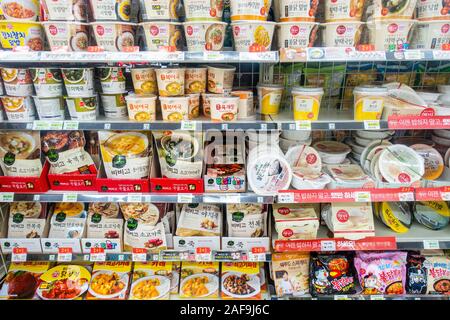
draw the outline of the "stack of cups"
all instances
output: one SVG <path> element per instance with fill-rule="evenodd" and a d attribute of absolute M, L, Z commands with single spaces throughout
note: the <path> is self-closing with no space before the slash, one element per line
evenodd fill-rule
<path fill-rule="evenodd" d="M 128 113 L 129 120 L 142 121 L 152 121 L 156 120 L 156 101 L 158 90 L 155 68 L 146 66 L 141 68 L 136 67 L 131 69 L 131 73 L 134 90 L 134 92 L 130 93 L 126 98 L 126 102 Z"/>
<path fill-rule="evenodd" d="M 64 120 L 64 109 L 63 86 L 63 82 L 60 69 L 40 68 L 31 68 L 30 71 L 36 94 L 33 98 L 37 111 L 40 120 Z"/>
<path fill-rule="evenodd" d="M 307 146 L 311 145 L 312 138 L 311 137 L 311 131 L 284 130 L 283 130 L 281 134 L 281 136 L 279 140 L 279 145 L 282 151 L 285 153 L 287 152 L 289 148 L 300 145 L 307 145 Z"/>
<path fill-rule="evenodd" d="M 272 116 L 276 116 L 279 112 L 284 90 L 284 86 L 279 84 L 264 84 L 258 83 L 257 88 L 259 104 L 259 108 L 258 113 L 261 114 L 263 120 L 269 120 Z"/>
<path fill-rule="evenodd" d="M 270 131 L 259 131 L 247 130 L 246 135 L 247 133 L 247 138 L 248 148 L 249 152 L 253 149 L 259 146 L 266 145 L 270 145 L 269 146 L 273 145 L 278 147 L 280 142 L 279 137 L 280 133 L 278 130 Z"/>
<path fill-rule="evenodd" d="M 102 91 L 100 95 L 104 113 L 106 118 L 123 119 L 127 117 L 126 93 L 125 72 L 124 67 L 97 67 L 98 77 L 100 80 Z"/>

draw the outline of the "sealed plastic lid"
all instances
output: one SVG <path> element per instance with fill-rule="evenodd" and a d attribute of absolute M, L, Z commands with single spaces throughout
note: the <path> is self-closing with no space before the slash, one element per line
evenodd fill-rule
<path fill-rule="evenodd" d="M 362 94 L 366 93 L 368 94 L 387 95 L 388 91 L 389 90 L 385 87 L 382 87 L 370 85 L 361 85 L 363 86 L 358 86 L 354 88 L 353 93 Z"/>
<path fill-rule="evenodd" d="M 381 174 L 386 181 L 393 183 L 411 183 L 421 179 L 425 172 L 424 159 L 414 150 L 409 147 L 402 145 L 392 145 L 382 151 L 379 160 L 379 167 Z"/>
<path fill-rule="evenodd" d="M 258 83 L 257 86 L 258 87 L 274 88 L 278 88 L 283 89 L 284 87 L 284 85 L 280 84 L 272 84 Z"/>
<path fill-rule="evenodd" d="M 323 88 L 319 87 L 305 87 L 295 86 L 297 87 L 293 87 L 291 92 L 294 94 L 294 93 L 309 94 L 324 94 L 324 92 Z"/>

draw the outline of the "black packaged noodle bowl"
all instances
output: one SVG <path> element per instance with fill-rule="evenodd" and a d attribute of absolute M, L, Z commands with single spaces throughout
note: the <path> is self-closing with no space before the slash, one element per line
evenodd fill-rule
<path fill-rule="evenodd" d="M 149 173 L 149 163 L 151 159 L 151 141 L 147 132 L 135 132 L 129 131 L 125 132 L 105 131 L 98 131 L 102 159 L 107 178 L 119 179 L 121 178 L 134 179 L 147 178 Z"/>

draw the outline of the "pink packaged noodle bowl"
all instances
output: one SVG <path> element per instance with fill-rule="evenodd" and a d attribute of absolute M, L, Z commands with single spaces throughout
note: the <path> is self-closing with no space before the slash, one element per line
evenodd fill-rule
<path fill-rule="evenodd" d="M 407 252 L 398 251 L 380 252 L 362 252 L 357 252 L 354 261 L 355 267 L 358 274 L 359 281 L 362 289 L 362 294 L 405 294 L 406 276 L 406 264 Z"/>

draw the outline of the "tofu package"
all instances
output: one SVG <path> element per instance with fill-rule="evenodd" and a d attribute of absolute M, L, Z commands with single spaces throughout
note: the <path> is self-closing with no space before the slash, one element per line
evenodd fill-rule
<path fill-rule="evenodd" d="M 129 295 L 129 300 L 168 300 L 170 296 L 172 277 L 172 262 L 158 261 L 152 262 L 136 262 L 134 265 L 132 283 Z"/>
<path fill-rule="evenodd" d="M 127 299 L 132 267 L 132 262 L 128 261 L 124 261 L 120 262 L 116 261 L 110 261 L 106 262 L 99 262 L 94 264 L 89 287 L 86 297 L 87 300 L 123 300 Z"/>
<path fill-rule="evenodd" d="M 222 299 L 234 299 L 257 300 L 261 300 L 261 287 L 260 268 L 258 262 L 224 262 L 222 264 L 221 295 Z"/>
<path fill-rule="evenodd" d="M 227 204 L 226 209 L 227 227 L 228 237 L 254 238 L 267 236 L 267 205 L 261 204 L 255 204 L 249 203 L 243 204 L 237 203 L 239 204 Z"/>
<path fill-rule="evenodd" d="M 89 204 L 88 212 L 87 227 L 87 238 L 100 239 L 122 239 L 123 227 L 123 220 L 120 214 L 120 209 L 117 203 L 94 202 Z"/>
<path fill-rule="evenodd" d="M 188 298 L 193 299 L 200 298 L 204 299 L 213 298 L 219 298 L 219 262 L 182 262 L 179 295 L 180 298 Z"/>
<path fill-rule="evenodd" d="M 9 207 L 8 234 L 8 238 L 42 238 L 45 230 L 46 222 L 46 212 L 47 204 L 38 202 L 12 202 Z"/>
<path fill-rule="evenodd" d="M 298 239 L 305 240 L 317 238 L 317 234 L 319 226 L 319 221 L 318 216 L 314 207 L 310 207 L 299 204 L 273 204 L 273 215 L 275 223 L 275 229 L 278 235 L 278 239 L 288 240 L 291 239 Z"/>
<path fill-rule="evenodd" d="M 222 228 L 222 214 L 221 209 L 218 205 L 212 204 L 193 204 L 184 204 L 181 210 L 176 231 L 176 235 L 185 237 L 194 236 L 220 236 Z"/>
<path fill-rule="evenodd" d="M 53 213 L 50 223 L 50 229 L 48 238 L 56 239 L 79 238 L 77 239 L 84 237 L 86 229 L 86 223 L 87 213 L 85 209 L 85 204 L 80 202 L 62 202 L 54 204 Z"/>

